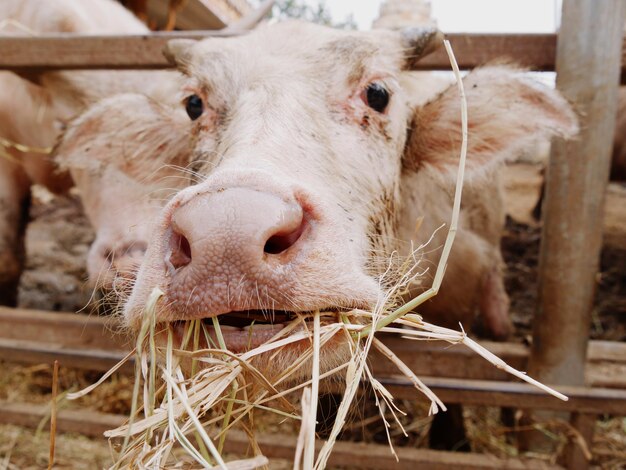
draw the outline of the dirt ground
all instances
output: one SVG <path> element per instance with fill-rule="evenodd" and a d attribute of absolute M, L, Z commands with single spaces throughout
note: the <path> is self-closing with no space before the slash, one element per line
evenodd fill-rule
<path fill-rule="evenodd" d="M 39 189 L 35 194 L 27 236 L 28 263 L 19 291 L 19 306 L 44 310 L 77 311 L 88 305 L 92 293 L 86 283 L 84 260 L 94 235 L 83 214 L 78 197 L 52 197 Z M 506 193 L 509 216 L 502 246 L 507 266 L 506 286 L 511 298 L 511 312 L 517 331 L 516 340 L 527 340 L 531 332 L 537 285 L 537 267 L 540 232 L 540 225 L 532 219 L 531 212 L 537 199 L 541 182 L 540 165 L 526 163 L 509 166 L 506 170 Z M 626 341 L 626 187 L 612 183 L 609 189 L 605 223 L 605 239 L 592 332 L 592 338 Z M 9 426 L 0 426 L 0 468 L 41 468 L 47 461 L 47 434 Z M 49 366 L 26 367 L 3 363 L 0 369 L 0 398 L 43 403 L 49 400 L 51 371 Z M 516 449 L 506 442 L 505 433 L 493 409 L 473 407 L 465 410 L 468 438 L 474 450 L 501 456 L 515 455 Z M 77 436 L 59 436 L 57 468 L 102 468 L 109 460 L 109 449 L 106 443 Z M 626 468 L 626 418 L 608 418 L 598 422 L 594 451 L 602 464 L 601 468 Z M 130 385 L 118 376 L 109 386 L 78 404 L 107 412 L 125 413 L 128 409 Z M 409 412 L 406 423 L 410 436 L 395 435 L 393 440 L 399 445 L 426 446 L 429 421 L 421 403 L 402 403 Z M 365 440 L 380 442 L 385 430 L 372 417 L 372 410 L 364 409 L 357 413 L 354 423 L 345 434 L 352 439 L 364 439 L 362 429 L 366 429 Z M 96 379 L 92 375 L 65 370 L 61 377 L 61 389 L 78 388 Z M 275 468 L 286 468 L 284 462 L 276 462 Z"/>
<path fill-rule="evenodd" d="M 89 302 L 91 291 L 86 282 L 86 256 L 94 237 L 94 233 L 83 212 L 78 196 L 73 194 L 61 197 L 52 195 L 44 189 L 38 187 L 33 192 L 33 203 L 31 209 L 31 221 L 27 229 L 26 241 L 27 251 L 26 268 L 21 280 L 18 297 L 19 307 L 53 311 L 75 312 L 83 309 Z"/>
<path fill-rule="evenodd" d="M 540 164 L 516 164 L 506 168 L 506 202 L 509 215 L 502 243 L 503 255 L 507 264 L 506 286 L 511 298 L 511 313 L 516 329 L 516 336 L 521 339 L 528 338 L 532 331 L 532 320 L 537 299 L 538 265 L 541 227 L 533 218 L 531 214 L 538 198 L 542 178 Z M 591 338 L 620 341 L 626 341 L 626 185 L 611 183 L 608 187 L 604 226 L 604 244 L 601 256 L 601 270 L 598 280 L 596 301 L 592 317 L 592 325 Z"/>

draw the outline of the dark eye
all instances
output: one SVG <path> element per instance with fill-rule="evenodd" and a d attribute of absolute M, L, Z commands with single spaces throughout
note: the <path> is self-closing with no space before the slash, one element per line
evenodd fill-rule
<path fill-rule="evenodd" d="M 371 108 L 380 113 L 384 112 L 390 100 L 390 95 L 386 88 L 380 83 L 375 82 L 368 85 L 368 86 L 363 92 L 361 96 L 364 103 Z"/>
<path fill-rule="evenodd" d="M 186 103 L 186 111 L 191 120 L 195 120 L 201 116 L 203 112 L 203 104 L 202 99 L 196 95 L 192 95 L 187 98 Z"/>

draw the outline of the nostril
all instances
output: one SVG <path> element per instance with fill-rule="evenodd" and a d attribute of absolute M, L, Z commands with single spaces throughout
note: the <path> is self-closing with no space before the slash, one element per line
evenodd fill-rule
<path fill-rule="evenodd" d="M 267 254 L 279 254 L 285 251 L 296 243 L 303 233 L 305 226 L 305 222 L 303 218 L 302 221 L 296 229 L 287 233 L 278 232 L 270 237 L 266 242 L 264 248 L 264 252 Z"/>
<path fill-rule="evenodd" d="M 170 240 L 170 250 L 169 261 L 174 268 L 177 269 L 188 265 L 192 260 L 190 244 L 187 238 L 180 233 L 173 231 Z"/>

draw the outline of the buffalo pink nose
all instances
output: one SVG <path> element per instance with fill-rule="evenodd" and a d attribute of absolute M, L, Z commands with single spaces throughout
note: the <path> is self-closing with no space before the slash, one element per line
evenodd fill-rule
<path fill-rule="evenodd" d="M 172 232 L 169 249 L 169 265 L 176 270 L 185 267 L 193 272 L 194 279 L 208 279 L 217 275 L 250 275 L 263 270 L 270 264 L 287 262 L 280 255 L 286 252 L 298 241 L 304 230 L 305 224 L 302 207 L 294 201 L 288 202 L 275 195 L 244 188 L 231 188 L 217 192 L 198 195 L 176 210 L 172 217 Z"/>

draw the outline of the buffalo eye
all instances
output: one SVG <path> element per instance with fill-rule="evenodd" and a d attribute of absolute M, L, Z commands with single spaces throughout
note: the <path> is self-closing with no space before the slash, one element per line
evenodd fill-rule
<path fill-rule="evenodd" d="M 196 120 L 202 115 L 203 111 L 203 104 L 202 99 L 198 96 L 194 94 L 190 96 L 186 99 L 186 111 L 191 120 Z"/>
<path fill-rule="evenodd" d="M 383 113 L 387 107 L 390 99 L 390 95 L 387 89 L 380 83 L 375 82 L 368 85 L 366 89 L 362 92 L 361 98 L 366 105 L 378 112 Z"/>

